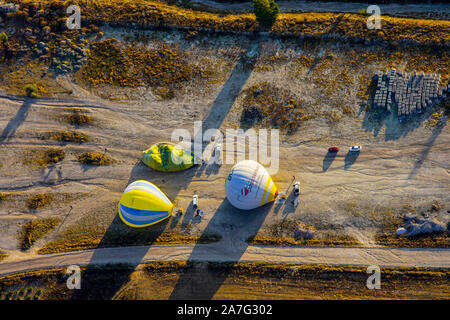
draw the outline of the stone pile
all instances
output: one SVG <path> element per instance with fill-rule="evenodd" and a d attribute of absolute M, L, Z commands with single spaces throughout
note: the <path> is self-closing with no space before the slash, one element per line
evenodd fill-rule
<path fill-rule="evenodd" d="M 373 104 L 374 108 L 381 109 L 391 112 L 396 112 L 400 122 L 413 115 L 422 113 L 426 109 L 441 101 L 445 92 L 449 92 L 450 87 L 444 87 L 439 85 L 440 81 L 440 74 L 411 73 L 399 72 L 394 69 L 384 72 L 378 71 L 375 79 L 377 86 Z"/>

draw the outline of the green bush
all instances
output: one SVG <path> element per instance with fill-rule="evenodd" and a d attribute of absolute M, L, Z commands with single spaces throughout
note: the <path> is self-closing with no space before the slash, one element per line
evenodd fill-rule
<path fill-rule="evenodd" d="M 253 0 L 254 13 L 258 22 L 262 25 L 268 27 L 272 26 L 276 19 L 279 13 L 279 8 L 277 4 L 276 4 L 274 0 Z"/>
<path fill-rule="evenodd" d="M 29 97 L 33 98 L 37 98 L 38 96 L 38 88 L 36 84 L 29 84 L 25 86 L 26 95 Z"/>
<path fill-rule="evenodd" d="M 3 33 L 0 33 L 0 42 L 4 43 L 8 42 L 8 37 L 6 33 L 5 32 L 1 32 Z"/>

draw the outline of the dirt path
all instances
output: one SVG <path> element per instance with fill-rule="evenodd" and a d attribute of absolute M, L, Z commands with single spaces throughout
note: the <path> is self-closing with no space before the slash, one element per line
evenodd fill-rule
<path fill-rule="evenodd" d="M 347 12 L 356 13 L 362 9 L 366 9 L 369 5 L 368 3 L 360 2 L 344 3 L 340 2 L 294 1 L 277 1 L 281 12 L 307 12 L 311 11 L 320 12 Z M 424 14 L 428 13 L 444 15 L 449 15 L 450 11 L 450 4 L 400 4 L 392 3 L 390 4 L 378 4 L 381 10 L 381 14 L 396 16 L 406 16 L 418 14 Z M 245 3 L 220 3 L 209 0 L 193 0 L 192 2 L 204 5 L 213 8 L 235 12 L 252 12 L 252 4 L 250 1 Z"/>
<path fill-rule="evenodd" d="M 450 268 L 450 250 L 445 249 L 370 248 L 354 247 L 331 248 L 327 247 L 289 247 L 249 246 L 238 261 L 245 262 L 291 263 L 302 264 L 326 264 L 364 266 L 375 265 L 382 267 L 415 267 Z M 230 261 L 237 262 L 230 258 L 241 250 L 228 246 L 224 241 L 212 244 L 195 245 L 195 254 L 193 254 L 194 245 L 164 245 L 109 248 L 40 256 L 29 259 L 0 263 L 0 275 L 72 265 L 101 265 L 110 263 L 129 263 L 133 265 L 153 261 L 181 261 L 185 260 L 196 261 L 226 262 Z M 419 252 L 421 259 L 416 259 Z"/>

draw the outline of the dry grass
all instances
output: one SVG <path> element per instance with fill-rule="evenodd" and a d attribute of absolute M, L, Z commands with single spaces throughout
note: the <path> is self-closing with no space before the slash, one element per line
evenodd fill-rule
<path fill-rule="evenodd" d="M 298 129 L 302 122 L 312 118 L 312 115 L 308 114 L 304 109 L 304 103 L 288 90 L 276 87 L 268 82 L 262 82 L 254 85 L 242 92 L 244 96 L 242 118 L 243 121 L 249 123 L 255 122 L 265 127 L 269 126 L 286 130 L 289 134 Z"/>
<path fill-rule="evenodd" d="M 78 156 L 78 161 L 81 163 L 89 165 L 94 165 L 99 166 L 112 164 L 116 161 L 107 155 L 101 153 L 95 152 L 87 152 Z"/>
<path fill-rule="evenodd" d="M 27 157 L 23 162 L 24 166 L 25 165 L 29 164 L 36 165 L 43 167 L 57 163 L 61 161 L 65 158 L 65 153 L 63 149 L 46 149 L 48 150 L 41 151 L 37 151 L 27 156 Z"/>
<path fill-rule="evenodd" d="M 89 57 L 87 62 L 80 71 L 79 79 L 95 87 L 101 86 L 106 84 L 120 86 L 136 87 L 137 86 L 148 85 L 153 87 L 176 88 L 182 87 L 184 82 L 192 78 L 192 69 L 182 56 L 186 55 L 178 49 L 169 47 L 165 44 L 161 43 L 156 43 L 154 48 L 150 49 L 140 46 L 122 47 L 116 39 L 108 39 L 103 41 L 92 43 Z"/>
<path fill-rule="evenodd" d="M 83 278 L 82 289 L 75 292 L 68 290 L 66 284 L 66 268 L 32 271 L 0 277 L 0 297 L 5 297 L 10 291 L 29 287 L 31 283 L 39 283 L 44 287 L 39 298 L 44 300 L 87 299 L 153 299 L 167 299 L 178 283 L 177 291 L 186 291 L 186 299 L 202 296 L 205 291 L 213 290 L 215 299 L 309 299 L 405 299 L 418 298 L 427 299 L 448 297 L 448 269 L 402 268 L 381 268 L 382 278 L 382 287 L 379 291 L 366 289 L 367 272 L 365 267 L 345 266 L 254 263 L 204 263 L 191 261 L 150 262 L 137 269 L 133 266 L 124 265 L 88 266 L 81 267 Z M 185 287 L 179 285 L 180 278 L 190 278 Z"/>
<path fill-rule="evenodd" d="M 303 239 L 297 240 L 292 237 L 284 237 L 264 236 L 260 236 L 256 235 L 247 239 L 248 243 L 254 245 L 265 245 L 288 246 L 346 246 L 344 247 L 353 246 L 359 246 L 360 244 L 356 239 L 352 237 L 347 235 L 343 235 L 331 236 L 318 239 L 308 239 L 310 240 Z"/>
<path fill-rule="evenodd" d="M 62 116 L 61 120 L 70 124 L 74 126 L 82 126 L 91 124 L 93 121 L 92 117 L 89 115 L 80 110 L 77 110 L 72 113 Z"/>
<path fill-rule="evenodd" d="M 35 210 L 39 208 L 45 207 L 49 205 L 53 200 L 53 196 L 50 194 L 43 193 L 39 193 L 28 199 L 27 204 L 28 207 Z"/>
<path fill-rule="evenodd" d="M 208 243 L 219 241 L 221 237 L 215 234 L 198 236 L 192 235 L 186 235 L 173 232 L 165 232 L 150 240 L 133 242 L 124 240 L 121 243 L 119 239 L 113 239 L 114 243 L 104 239 L 104 235 L 72 234 L 70 238 L 64 238 L 55 240 L 48 243 L 37 252 L 40 254 L 47 254 L 92 249 L 103 247 L 114 247 L 128 245 L 138 245 L 148 243 L 159 245 L 187 244 Z"/>
<path fill-rule="evenodd" d="M 60 223 L 60 219 L 56 218 L 44 218 L 32 220 L 27 223 L 23 225 L 22 229 L 19 234 L 19 239 L 20 245 L 22 250 L 28 250 L 35 242 L 43 237 Z"/>
<path fill-rule="evenodd" d="M 368 30 L 366 26 L 367 16 L 358 14 L 326 13 L 306 12 L 308 13 L 281 13 L 269 32 L 274 35 L 319 36 L 334 35 L 358 40 L 363 39 L 375 39 L 391 41 L 412 40 L 437 44 L 448 42 L 450 38 L 450 22 L 443 20 L 427 20 L 389 17 L 385 16 L 381 17 L 382 30 Z M 148 0 L 76 0 L 72 3 L 84 8 L 82 17 L 92 22 L 104 22 L 127 25 L 133 22 L 139 25 L 147 27 L 179 27 L 201 30 L 212 30 L 226 32 L 251 32 L 262 30 L 258 24 L 253 14 L 217 14 L 190 10 L 159 2 Z M 65 2 L 61 0 L 14 0 L 14 2 L 20 3 L 27 7 L 33 4 L 52 6 L 53 10 L 64 12 L 61 8 L 65 8 Z"/>
<path fill-rule="evenodd" d="M 28 94 L 24 88 L 28 85 L 32 84 L 36 86 L 37 92 L 35 97 L 50 97 L 52 93 L 62 93 L 61 86 L 55 80 L 47 63 L 40 61 L 37 59 L 32 60 L 28 54 L 19 62 L 12 64 L 7 63 L 3 64 L 0 64 L 0 73 L 3 73 L 0 77 L 0 87 L 6 90 L 7 93 L 11 94 L 24 96 Z"/>
<path fill-rule="evenodd" d="M 5 253 L 0 251 L 0 261 L 1 261 L 7 258 L 8 255 Z"/>
<path fill-rule="evenodd" d="M 425 124 L 426 128 L 431 129 L 433 129 L 441 125 L 444 113 L 444 111 L 442 110 L 440 111 L 434 112 L 431 116 L 431 118 L 425 121 Z"/>
<path fill-rule="evenodd" d="M 440 234 L 423 235 L 415 237 L 408 238 L 404 237 L 399 237 L 394 235 L 388 234 L 380 234 L 375 235 L 376 244 L 384 246 L 393 247 L 421 248 L 450 248 L 450 239 L 446 233 Z"/>
<path fill-rule="evenodd" d="M 41 136 L 41 139 L 45 140 L 49 139 L 58 141 L 63 142 L 84 143 L 88 141 L 89 140 L 89 136 L 85 134 L 80 132 L 70 131 L 61 131 L 57 132 L 53 132 L 47 133 Z"/>

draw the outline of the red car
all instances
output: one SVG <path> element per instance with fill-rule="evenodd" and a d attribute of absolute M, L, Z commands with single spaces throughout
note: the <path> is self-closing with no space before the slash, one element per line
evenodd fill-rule
<path fill-rule="evenodd" d="M 335 146 L 334 147 L 330 147 L 328 150 L 328 152 L 333 153 L 335 153 L 339 151 L 339 148 Z"/>

